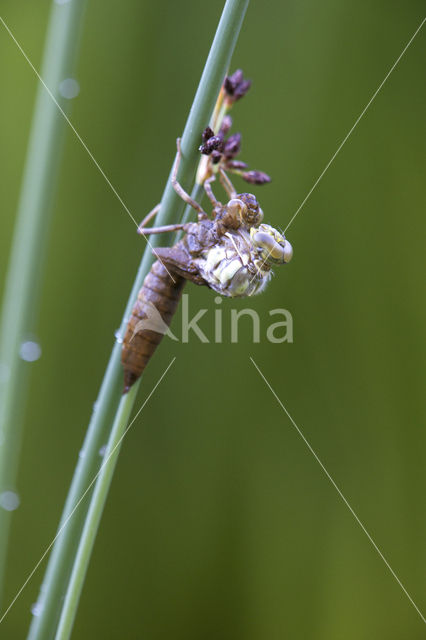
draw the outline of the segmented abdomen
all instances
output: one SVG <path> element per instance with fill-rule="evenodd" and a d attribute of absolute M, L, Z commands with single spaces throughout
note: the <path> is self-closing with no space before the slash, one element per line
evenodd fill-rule
<path fill-rule="evenodd" d="M 165 330 L 170 324 L 180 299 L 185 282 L 183 278 L 174 273 L 170 275 L 164 266 L 157 260 L 152 266 L 146 277 L 131 314 L 123 341 L 122 356 L 122 363 L 124 371 L 124 385 L 123 394 L 127 393 L 136 380 L 140 377 L 153 353 L 163 337 Z M 152 327 L 159 330 L 154 331 Z"/>

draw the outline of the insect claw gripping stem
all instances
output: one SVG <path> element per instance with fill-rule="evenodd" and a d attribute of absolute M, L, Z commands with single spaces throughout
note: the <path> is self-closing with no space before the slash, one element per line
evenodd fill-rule
<path fill-rule="evenodd" d="M 146 235 L 146 233 L 144 233 L 144 229 L 149 222 L 156 216 L 160 209 L 161 205 L 161 203 L 159 203 L 149 212 L 141 222 L 138 227 L 138 233 L 142 235 Z"/>

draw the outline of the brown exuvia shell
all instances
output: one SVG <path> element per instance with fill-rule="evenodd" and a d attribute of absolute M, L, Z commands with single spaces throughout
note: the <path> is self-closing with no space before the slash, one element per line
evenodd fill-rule
<path fill-rule="evenodd" d="M 131 387 L 142 374 L 149 360 L 163 337 L 164 333 L 142 328 L 138 330 L 137 324 L 149 317 L 150 309 L 154 306 L 161 316 L 165 324 L 169 326 L 180 300 L 185 283 L 185 279 L 174 273 L 173 277 L 163 264 L 158 259 L 152 266 L 139 293 L 131 315 L 123 341 L 122 354 L 122 363 L 124 371 L 124 385 L 123 394 L 127 393 Z"/>

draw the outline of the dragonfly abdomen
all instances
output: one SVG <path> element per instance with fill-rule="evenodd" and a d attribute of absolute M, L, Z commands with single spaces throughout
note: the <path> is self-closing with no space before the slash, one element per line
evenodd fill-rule
<path fill-rule="evenodd" d="M 123 341 L 122 356 L 122 363 L 124 371 L 124 385 L 123 394 L 127 393 L 131 387 L 142 374 L 146 366 L 170 324 L 181 297 L 182 291 L 185 284 L 185 279 L 175 273 L 171 274 L 159 260 L 155 261 L 145 279 L 131 314 Z"/>

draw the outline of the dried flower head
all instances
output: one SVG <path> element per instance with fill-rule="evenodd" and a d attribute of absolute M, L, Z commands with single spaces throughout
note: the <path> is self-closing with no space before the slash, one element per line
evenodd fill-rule
<path fill-rule="evenodd" d="M 231 160 L 227 162 L 227 168 L 232 171 L 238 171 L 248 169 L 248 167 L 247 163 L 240 161 L 235 160 Z"/>
<path fill-rule="evenodd" d="M 234 159 L 240 153 L 241 147 L 241 133 L 228 134 L 232 125 L 232 119 L 227 113 L 223 118 L 219 132 L 215 134 L 211 127 L 206 127 L 202 134 L 202 144 L 199 148 L 200 152 L 205 155 L 210 156 L 210 165 L 220 165 L 220 169 L 239 175 L 247 182 L 251 184 L 261 185 L 270 182 L 271 178 L 265 173 L 257 170 L 250 170 L 246 163 Z M 245 95 L 251 85 L 251 81 L 244 79 L 242 70 L 239 69 L 230 76 L 226 76 L 223 87 L 225 108 L 229 109 L 233 103 Z"/>
<path fill-rule="evenodd" d="M 224 87 L 226 98 L 231 104 L 236 101 L 243 97 L 248 91 L 251 85 L 251 81 L 244 79 L 242 70 L 239 69 L 230 76 L 226 76 L 224 83 Z"/>
<path fill-rule="evenodd" d="M 204 130 L 202 134 L 202 138 L 203 142 L 205 142 L 209 139 L 214 136 L 214 132 L 208 125 Z"/>
<path fill-rule="evenodd" d="M 221 148 L 223 143 L 222 139 L 218 136 L 214 136 L 210 138 L 204 143 L 204 144 L 199 147 L 199 149 L 202 153 L 206 155 L 210 155 L 212 152 Z"/>
<path fill-rule="evenodd" d="M 220 151 L 214 150 L 211 154 L 211 159 L 213 164 L 217 164 L 221 161 L 222 157 L 222 153 Z"/>
<path fill-rule="evenodd" d="M 203 144 L 198 148 L 202 154 L 210 156 L 213 165 L 217 165 L 220 163 L 223 169 L 240 176 L 247 182 L 251 184 L 261 185 L 271 182 L 270 176 L 263 172 L 255 170 L 249 170 L 247 163 L 235 159 L 241 148 L 241 133 L 235 133 L 226 138 L 226 134 L 231 126 L 232 120 L 227 115 L 217 136 L 210 127 L 206 127 L 202 134 Z"/>
<path fill-rule="evenodd" d="M 251 184 L 262 185 L 271 182 L 270 176 L 263 172 L 253 170 L 246 172 L 242 173 L 241 176 L 245 181 Z"/>
<path fill-rule="evenodd" d="M 230 115 L 226 115 L 223 119 L 219 134 L 224 136 L 226 135 L 232 126 L 232 119 Z"/>
<path fill-rule="evenodd" d="M 202 135 L 203 144 L 199 147 L 199 151 L 203 154 L 208 155 L 217 150 L 222 148 L 223 144 L 223 137 L 219 135 L 215 136 L 213 131 L 210 127 L 206 127 L 203 132 Z"/>
<path fill-rule="evenodd" d="M 232 159 L 240 152 L 241 146 L 241 133 L 235 133 L 228 138 L 223 144 L 223 152 L 224 156 L 228 159 Z"/>

